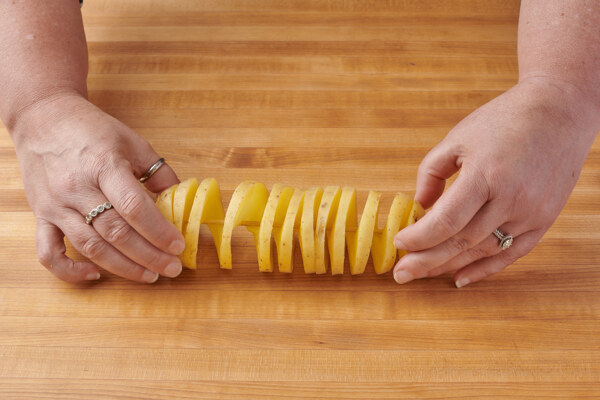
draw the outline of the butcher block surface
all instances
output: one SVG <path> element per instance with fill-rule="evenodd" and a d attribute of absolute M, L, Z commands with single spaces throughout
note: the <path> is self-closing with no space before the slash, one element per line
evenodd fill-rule
<path fill-rule="evenodd" d="M 259 273 L 252 236 L 242 227 L 233 232 L 233 270 L 220 270 L 212 238 L 203 226 L 197 270 L 185 270 L 177 279 L 162 278 L 153 285 L 133 283 L 105 272 L 99 282 L 73 285 L 58 280 L 38 263 L 35 247 L 35 221 L 26 200 L 17 159 L 7 130 L 0 126 L 0 399 L 331 399 L 600 398 L 600 141 L 593 146 L 576 187 L 559 218 L 532 253 L 498 275 L 458 290 L 448 275 L 397 286 L 391 274 L 375 275 L 370 261 L 364 275 L 320 276 L 304 274 L 298 248 L 294 248 L 294 273 Z M 150 142 L 182 179 L 215 177 L 220 183 L 225 206 L 237 184 L 245 180 L 286 184 L 300 188 L 331 185 L 356 187 L 359 211 L 370 189 L 382 191 L 381 228 L 395 192 L 414 194 L 418 163 L 464 116 L 517 83 L 518 0 L 477 1 L 243 0 L 88 0 L 82 9 L 89 48 L 89 99 L 131 127 Z"/>

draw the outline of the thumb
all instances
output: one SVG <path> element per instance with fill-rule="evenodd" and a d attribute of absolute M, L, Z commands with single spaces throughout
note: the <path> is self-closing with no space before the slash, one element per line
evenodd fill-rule
<path fill-rule="evenodd" d="M 432 206 L 442 194 L 445 188 L 446 180 L 458 171 L 460 167 L 458 163 L 458 153 L 447 140 L 443 140 L 427 154 L 419 166 L 417 175 L 416 192 L 415 199 L 426 209 Z"/>

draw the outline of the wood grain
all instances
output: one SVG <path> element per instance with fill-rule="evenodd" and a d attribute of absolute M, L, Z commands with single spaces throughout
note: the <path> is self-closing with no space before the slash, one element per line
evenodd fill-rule
<path fill-rule="evenodd" d="M 530 254 L 494 278 L 457 291 L 448 275 L 397 286 L 389 274 L 376 276 L 370 263 L 362 276 L 309 276 L 303 272 L 297 247 L 294 254 L 295 270 L 290 274 L 258 272 L 253 238 L 242 228 L 233 233 L 233 271 L 220 270 L 211 236 L 202 228 L 197 269 L 147 287 L 105 273 L 98 283 L 71 285 L 56 279 L 37 263 L 34 219 L 27 202 L 14 149 L 6 128 L 0 127 L 0 399 L 329 399 L 478 398 L 503 399 L 600 398 L 600 141 L 595 142 L 573 194 L 555 224 Z M 83 12 L 90 53 L 89 100 L 135 129 L 164 157 L 181 177 L 218 178 L 226 205 L 237 184 L 246 179 L 305 187 L 334 184 L 355 186 L 360 210 L 370 189 L 383 191 L 382 214 L 386 214 L 395 191 L 414 193 L 418 162 L 465 116 L 512 86 L 517 80 L 516 38 L 519 0 L 387 1 L 333 0 L 130 0 L 87 0 Z M 81 257 L 68 245 L 68 255 Z"/>
<path fill-rule="evenodd" d="M 339 399 L 411 399 L 420 398 L 449 400 L 481 397 L 482 392 L 486 394 L 486 399 L 501 400 L 508 398 L 515 399 L 562 399 L 566 398 L 589 399 L 596 399 L 600 391 L 595 383 L 580 382 L 576 383 L 562 382 L 545 384 L 522 382 L 484 383 L 476 382 L 462 383 L 458 382 L 446 383 L 402 383 L 388 382 L 384 383 L 320 382 L 311 381 L 278 383 L 249 381 L 205 381 L 201 380 L 187 381 L 162 380 L 158 381 L 125 379 L 38 379 L 16 378 L 4 379 L 0 378 L 0 394 L 9 399 L 27 400 L 37 397 L 41 391 L 49 398 L 79 398 L 84 397 L 105 400 L 120 398 L 135 398 L 160 400 L 171 397 L 179 399 L 229 399 L 250 400 L 279 399 L 292 400 L 300 398 Z"/>

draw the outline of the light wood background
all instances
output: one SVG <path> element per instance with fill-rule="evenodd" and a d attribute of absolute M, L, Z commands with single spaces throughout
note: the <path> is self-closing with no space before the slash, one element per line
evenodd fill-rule
<path fill-rule="evenodd" d="M 600 398 L 600 143 L 594 146 L 572 197 L 556 223 L 532 253 L 498 276 L 458 291 L 447 276 L 396 286 L 390 274 L 375 276 L 370 263 L 364 276 L 305 276 L 297 254 L 294 274 L 259 273 L 251 236 L 241 228 L 234 232 L 234 270 L 220 271 L 212 242 L 204 230 L 198 269 L 147 287 L 106 274 L 96 285 L 70 285 L 59 281 L 38 264 L 34 243 L 34 221 L 27 204 L 15 155 L 7 131 L 0 127 L 0 399 L 162 399 L 439 398 Z M 359 192 L 359 209 L 369 189 L 384 191 L 384 215 L 395 191 L 414 192 L 417 163 L 462 117 L 515 84 L 517 77 L 516 40 L 519 2 L 510 0 L 475 1 L 243 0 L 87 0 L 83 10 L 90 55 L 90 100 L 129 125 L 150 141 L 183 178 L 217 177 L 227 200 L 237 184 L 246 179 L 304 187 L 333 184 L 355 186 Z"/>

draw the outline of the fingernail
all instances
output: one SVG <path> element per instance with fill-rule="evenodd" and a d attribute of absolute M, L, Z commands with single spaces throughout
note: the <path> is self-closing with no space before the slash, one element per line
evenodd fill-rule
<path fill-rule="evenodd" d="M 163 274 L 167 276 L 168 277 L 174 278 L 181 274 L 182 270 L 182 266 L 180 262 L 174 262 L 170 264 L 164 269 Z"/>
<path fill-rule="evenodd" d="M 400 270 L 394 273 L 394 277 L 395 281 L 399 284 L 403 284 L 413 280 L 415 278 L 410 273 L 404 270 Z"/>
<path fill-rule="evenodd" d="M 173 254 L 178 255 L 182 253 L 184 251 L 185 247 L 185 243 L 178 239 L 174 241 L 173 241 L 169 247 L 169 251 Z"/>
<path fill-rule="evenodd" d="M 154 283 L 158 280 L 159 276 L 159 274 L 149 270 L 145 270 L 142 276 L 142 280 L 147 283 L 151 283 L 150 284 Z"/>
<path fill-rule="evenodd" d="M 394 245 L 397 249 L 401 250 L 405 250 L 406 251 L 407 249 L 403 242 L 398 239 L 394 239 Z"/>
<path fill-rule="evenodd" d="M 466 278 L 461 278 L 456 281 L 455 284 L 457 288 L 460 288 L 465 286 L 469 284 L 470 282 L 470 280 L 469 279 L 465 277 Z"/>
<path fill-rule="evenodd" d="M 91 272 L 93 273 L 88 273 L 85 278 L 85 280 L 96 280 L 100 279 L 101 276 L 99 272 Z"/>

